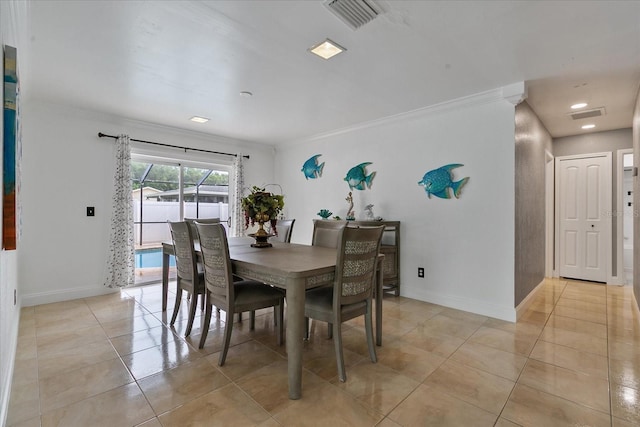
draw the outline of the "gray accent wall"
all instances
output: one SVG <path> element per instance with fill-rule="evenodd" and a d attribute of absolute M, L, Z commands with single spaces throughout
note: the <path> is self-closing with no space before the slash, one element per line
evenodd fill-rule
<path fill-rule="evenodd" d="M 640 307 L 640 216 L 634 216 L 633 226 L 636 231 L 634 234 L 633 277 L 633 284 L 636 303 Z M 636 98 L 632 129 L 632 136 L 634 155 L 634 166 L 638 167 L 640 160 L 640 91 Z M 638 181 L 638 176 L 635 175 L 633 185 L 633 204 L 640 207 L 640 187 Z"/>
<path fill-rule="evenodd" d="M 545 150 L 551 152 L 552 138 L 536 114 L 527 103 L 523 102 L 516 107 L 515 114 L 515 295 L 515 303 L 516 307 L 544 279 L 545 273 Z"/>
<path fill-rule="evenodd" d="M 553 153 L 556 157 L 572 155 L 606 152 L 612 152 L 612 204 L 610 211 L 617 212 L 617 150 L 624 149 L 630 149 L 633 145 L 632 132 L 631 128 L 591 133 L 553 139 Z M 611 264 L 612 268 L 611 275 L 617 275 L 617 222 L 612 220 L 612 257 Z"/>

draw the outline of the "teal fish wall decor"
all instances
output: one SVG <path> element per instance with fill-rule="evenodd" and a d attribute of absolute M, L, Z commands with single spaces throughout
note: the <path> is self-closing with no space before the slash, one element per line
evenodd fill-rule
<path fill-rule="evenodd" d="M 451 188 L 455 197 L 459 199 L 460 192 L 462 188 L 467 182 L 469 178 L 467 177 L 455 182 L 452 179 L 452 175 L 451 170 L 465 165 L 462 164 L 450 164 L 430 171 L 426 173 L 418 184 L 424 186 L 425 191 L 430 199 L 432 194 L 440 198 L 449 199 L 451 198 L 449 188 Z"/>
<path fill-rule="evenodd" d="M 344 179 L 348 184 L 351 189 L 364 190 L 367 188 L 371 188 L 371 183 L 376 173 L 375 171 L 366 176 L 366 166 L 373 164 L 370 162 L 365 162 L 351 168 Z"/>
<path fill-rule="evenodd" d="M 322 154 L 317 154 L 308 159 L 303 165 L 301 170 L 304 174 L 306 179 L 314 179 L 318 178 L 322 176 L 322 171 L 325 163 L 318 164 L 318 158 Z"/>

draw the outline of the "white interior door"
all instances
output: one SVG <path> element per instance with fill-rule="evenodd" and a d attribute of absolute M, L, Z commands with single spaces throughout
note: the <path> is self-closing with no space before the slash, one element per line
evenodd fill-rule
<path fill-rule="evenodd" d="M 564 277 L 603 282 L 607 282 L 607 258 L 609 251 L 607 246 L 610 241 L 610 220 L 607 214 L 610 210 L 610 169 L 611 161 L 609 156 L 602 155 L 593 157 L 558 159 L 559 249 L 559 274 Z"/>

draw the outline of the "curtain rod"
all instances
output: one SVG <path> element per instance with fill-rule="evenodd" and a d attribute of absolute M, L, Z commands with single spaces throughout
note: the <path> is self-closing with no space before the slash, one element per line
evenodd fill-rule
<path fill-rule="evenodd" d="M 130 138 L 131 141 L 168 147 L 172 148 L 176 148 L 186 150 L 196 151 L 215 154 L 237 157 L 237 154 L 228 153 L 208 150 L 202 149 L 192 148 L 174 145 L 143 140 L 138 139 Z M 100 138 L 106 137 L 115 139 L 119 138 L 117 136 L 105 134 L 99 131 L 98 136 Z M 244 158 L 248 159 L 251 157 L 248 155 L 243 155 Z"/>

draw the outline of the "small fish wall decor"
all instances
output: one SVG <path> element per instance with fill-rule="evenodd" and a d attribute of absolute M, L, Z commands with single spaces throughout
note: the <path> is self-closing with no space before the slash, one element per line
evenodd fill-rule
<path fill-rule="evenodd" d="M 344 179 L 348 184 L 350 189 L 364 190 L 367 188 L 371 188 L 371 184 L 376 172 L 373 172 L 367 176 L 366 167 L 371 164 L 371 162 L 365 162 L 351 168 Z"/>
<path fill-rule="evenodd" d="M 318 178 L 322 176 L 322 171 L 325 163 L 318 164 L 318 158 L 322 154 L 317 154 L 308 159 L 303 165 L 301 170 L 305 176 L 306 179 L 314 179 Z"/>
<path fill-rule="evenodd" d="M 469 179 L 468 176 L 462 179 L 454 182 L 452 178 L 452 174 L 451 170 L 465 165 L 462 164 L 450 164 L 430 171 L 426 173 L 418 184 L 424 186 L 424 189 L 430 199 L 432 194 L 437 197 L 447 199 L 451 199 L 450 188 L 456 198 L 459 198 L 462 187 L 466 184 Z"/>

